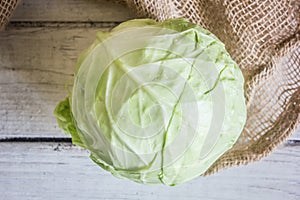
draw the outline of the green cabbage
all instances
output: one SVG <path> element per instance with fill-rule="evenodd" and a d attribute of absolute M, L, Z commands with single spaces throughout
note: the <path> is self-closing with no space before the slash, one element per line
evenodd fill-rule
<path fill-rule="evenodd" d="M 71 135 L 74 143 L 89 150 L 91 159 L 100 166 L 117 177 L 124 177 L 140 183 L 175 185 L 188 181 L 203 174 L 218 158 L 233 146 L 242 131 L 246 117 L 246 110 L 243 87 L 244 81 L 241 71 L 226 51 L 223 43 L 208 31 L 183 19 L 174 19 L 158 22 L 148 19 L 140 19 L 124 22 L 109 32 L 99 32 L 95 41 L 87 51 L 79 58 L 75 72 L 75 78 L 71 94 L 56 106 L 55 112 L 59 126 L 67 133 Z"/>

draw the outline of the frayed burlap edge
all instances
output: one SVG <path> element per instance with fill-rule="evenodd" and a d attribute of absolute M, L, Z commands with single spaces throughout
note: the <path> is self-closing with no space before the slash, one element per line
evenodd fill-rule
<path fill-rule="evenodd" d="M 210 175 L 218 172 L 223 169 L 229 168 L 235 166 L 246 165 L 250 163 L 255 161 L 259 161 L 273 152 L 273 150 L 281 144 L 296 130 L 297 126 L 300 122 L 300 88 L 298 88 L 297 92 L 292 96 L 290 101 L 287 107 L 289 112 L 285 112 L 280 118 L 282 119 L 275 123 L 280 124 L 278 129 L 277 125 L 271 129 L 269 133 L 274 132 L 275 134 L 266 134 L 262 136 L 259 140 L 254 143 L 246 150 L 235 151 L 225 154 L 220 158 L 206 171 L 204 175 Z M 272 141 L 269 137 L 273 137 Z M 288 122 L 294 122 L 292 123 L 286 123 Z M 281 133 L 277 135 L 276 133 Z"/>
<path fill-rule="evenodd" d="M 267 156 L 277 147 L 285 141 L 295 131 L 297 127 L 300 123 L 300 87 L 298 86 L 296 91 L 292 95 L 286 107 L 285 112 L 281 113 L 274 125 L 268 132 L 260 137 L 257 141 L 253 142 L 250 146 L 246 148 L 242 148 L 239 150 L 235 150 L 235 146 L 218 159 L 206 172 L 204 175 L 209 175 L 217 172 L 223 169 L 235 166 L 245 165 L 255 161 L 258 161 Z M 277 52 L 273 57 L 285 58 L 287 54 L 291 54 L 292 50 L 296 51 L 300 49 L 300 32 L 288 40 L 278 46 L 282 47 L 275 52 Z M 300 75 L 300 51 L 297 51 L 294 56 L 299 59 L 297 59 L 294 64 L 298 66 L 299 72 Z M 271 62 L 270 61 L 269 65 L 275 64 Z M 256 75 L 259 76 L 260 74 Z"/>

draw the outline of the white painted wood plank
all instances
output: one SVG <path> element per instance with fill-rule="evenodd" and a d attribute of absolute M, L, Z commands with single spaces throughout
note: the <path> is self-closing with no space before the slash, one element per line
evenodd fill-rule
<path fill-rule="evenodd" d="M 96 33 L 101 28 L 24 28 L 20 29 L 14 28 L 9 28 L 8 30 L 0 33 L 0 132 L 0 136 L 13 135 L 65 136 L 58 128 L 53 114 L 53 110 L 58 101 L 63 100 L 67 94 L 65 86 L 67 82 L 71 80 L 74 68 L 77 58 L 83 50 L 87 48 L 93 41 Z"/>
<path fill-rule="evenodd" d="M 134 18 L 134 14 L 130 9 L 123 5 L 118 4 L 108 0 L 23 0 L 19 5 L 12 16 L 11 21 L 27 21 L 31 22 L 40 21 L 52 21 L 59 22 L 57 21 L 72 22 L 83 22 L 88 21 L 88 22 L 123 21 Z"/>
<path fill-rule="evenodd" d="M 290 139 L 293 140 L 300 140 L 300 124 L 299 124 L 297 129 L 295 131 L 291 136 Z"/>
<path fill-rule="evenodd" d="M 174 187 L 153 185 L 147 186 L 135 183 L 128 180 L 115 178 L 109 173 L 101 169 L 88 158 L 88 152 L 77 147 L 65 144 L 43 143 L 0 143 L 0 193 L 2 199 L 18 200 L 35 199 L 49 200 L 56 199 L 66 200 L 87 199 L 126 199 L 135 200 L 140 199 L 147 200 L 160 199 L 164 200 L 168 199 L 193 200 L 199 199 L 214 200 L 220 199 L 225 200 L 243 199 L 256 200 L 262 199 L 283 200 L 300 199 L 300 171 L 299 167 L 300 163 L 300 146 L 289 146 L 281 147 L 268 157 L 259 162 L 253 163 L 246 166 L 237 167 L 225 170 L 215 175 L 207 177 L 200 177 L 188 183 Z"/>

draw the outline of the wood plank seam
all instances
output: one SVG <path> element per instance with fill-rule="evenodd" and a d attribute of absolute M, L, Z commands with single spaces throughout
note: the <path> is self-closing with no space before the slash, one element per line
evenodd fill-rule
<path fill-rule="evenodd" d="M 70 137 L 32 137 L 22 136 L 19 136 L 15 137 L 0 137 L 0 142 L 27 142 L 36 143 L 34 142 L 41 143 L 47 142 L 60 143 L 72 143 L 72 141 Z"/>
<path fill-rule="evenodd" d="M 75 22 L 69 21 L 71 22 L 57 21 L 26 21 L 28 22 L 20 21 L 10 21 L 6 27 L 6 30 L 8 30 L 12 28 L 33 28 L 37 27 L 38 28 L 42 27 L 53 28 L 111 28 L 116 26 L 121 23 L 122 23 L 122 21 L 118 22 L 111 22 L 93 21 Z"/>
<path fill-rule="evenodd" d="M 64 143 L 72 143 L 72 139 L 69 137 L 53 137 L 45 136 L 47 137 L 33 136 L 35 137 L 27 136 L 0 136 L 0 143 L 3 142 L 41 142 L 41 143 L 45 142 Z M 284 144 L 284 146 L 300 146 L 300 139 L 288 139 Z"/>

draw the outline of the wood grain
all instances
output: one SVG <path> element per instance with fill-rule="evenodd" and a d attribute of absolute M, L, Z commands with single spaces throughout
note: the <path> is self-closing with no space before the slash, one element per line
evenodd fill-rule
<path fill-rule="evenodd" d="M 57 128 L 56 121 L 53 115 L 53 110 L 58 101 L 63 100 L 67 94 L 66 85 L 71 80 L 76 61 L 81 52 L 91 44 L 95 37 L 96 32 L 100 30 L 108 30 L 104 28 L 72 28 L 68 27 L 60 28 L 12 28 L 0 33 L 0 118 L 0 136 L 15 135 L 63 136 L 64 134 Z"/>
<path fill-rule="evenodd" d="M 56 199 L 66 200 L 70 199 L 74 200 L 79 199 L 113 199 L 136 200 L 140 199 L 151 200 L 155 199 L 160 200 L 172 199 L 189 200 L 203 199 L 210 200 L 229 200 L 233 199 L 254 200 L 267 199 L 278 200 L 287 199 L 285 200 L 300 199 L 300 172 L 299 168 L 300 162 L 300 150 L 299 146 L 289 146 L 281 147 L 268 157 L 259 162 L 254 163 L 236 168 L 229 169 L 208 177 L 200 177 L 188 183 L 174 187 L 154 185 L 146 186 L 135 183 L 128 180 L 115 178 L 109 173 L 101 169 L 88 158 L 88 152 L 80 148 L 71 145 L 52 143 L 0 143 L 0 193 L 2 199 L 18 200 L 41 199 L 45 200 Z"/>
<path fill-rule="evenodd" d="M 119 22 L 131 19 L 135 17 L 132 11 L 125 6 L 113 2 L 108 0 L 23 0 L 19 5 L 12 17 L 10 21 L 21 21 L 40 22 L 47 21 L 45 22 L 53 21 L 57 22 L 61 21 L 68 22 L 107 22 L 107 21 L 111 22 L 115 21 Z"/>

